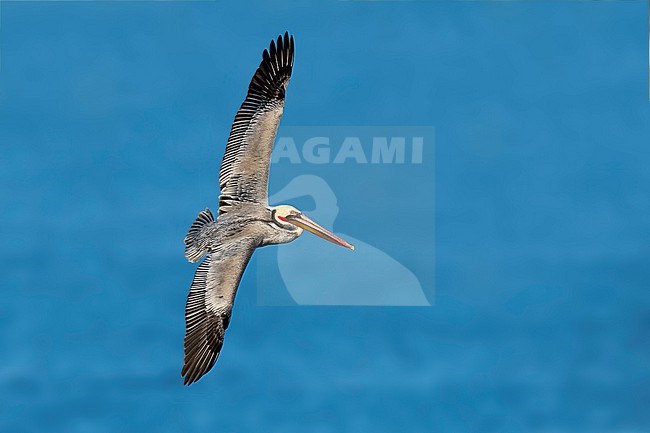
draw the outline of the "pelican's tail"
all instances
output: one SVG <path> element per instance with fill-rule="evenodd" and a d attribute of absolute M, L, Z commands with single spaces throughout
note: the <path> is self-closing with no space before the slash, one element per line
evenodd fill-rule
<path fill-rule="evenodd" d="M 206 242 L 201 242 L 201 238 L 200 234 L 202 229 L 208 224 L 214 222 L 214 218 L 210 210 L 207 208 L 199 213 L 196 219 L 190 228 L 184 240 L 185 246 L 185 257 L 192 263 L 199 261 L 208 250 L 208 246 Z"/>

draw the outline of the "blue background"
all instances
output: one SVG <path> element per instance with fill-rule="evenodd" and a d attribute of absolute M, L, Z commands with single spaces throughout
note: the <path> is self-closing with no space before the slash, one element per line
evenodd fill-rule
<path fill-rule="evenodd" d="M 302 432 L 306 431 L 631 432 L 650 432 L 650 293 L 650 203 L 647 2 L 271 2 L 263 4 L 93 2 L 2 2 L 0 93 L 0 279 L 0 432 Z M 267 41 L 287 29 L 297 36 L 297 58 L 284 120 L 293 125 L 433 125 L 436 129 L 436 306 L 429 308 L 265 308 L 256 306 L 254 269 L 245 274 L 222 356 L 213 372 L 192 388 L 180 386 L 184 301 L 195 268 L 183 260 L 182 237 L 199 209 L 216 204 L 216 172 L 233 116 Z M 355 227 L 373 228 L 373 218 L 342 214 L 340 231 L 355 234 Z M 389 205 L 410 207 L 391 198 Z M 419 254 L 404 244 L 404 254 Z"/>

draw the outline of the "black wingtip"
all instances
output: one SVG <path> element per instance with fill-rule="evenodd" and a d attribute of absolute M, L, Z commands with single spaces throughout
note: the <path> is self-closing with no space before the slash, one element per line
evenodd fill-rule
<path fill-rule="evenodd" d="M 262 54 L 262 60 L 253 78 L 249 87 L 249 95 L 264 100 L 277 99 L 281 100 L 284 99 L 285 91 L 292 73 L 294 58 L 294 40 L 287 30 L 284 35 L 280 35 L 275 39 L 271 40 L 269 48 L 264 50 Z"/>
<path fill-rule="evenodd" d="M 199 378 L 192 380 L 189 374 L 186 374 L 186 372 L 182 372 L 181 374 L 183 377 L 183 385 L 185 386 L 189 386 L 196 382 L 198 379 Z"/>

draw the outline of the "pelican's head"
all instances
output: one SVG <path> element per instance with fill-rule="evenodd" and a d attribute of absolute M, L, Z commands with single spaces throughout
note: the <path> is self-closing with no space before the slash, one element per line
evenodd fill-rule
<path fill-rule="evenodd" d="M 354 246 L 327 230 L 307 217 L 300 211 L 294 207 L 289 205 L 281 205 L 270 208 L 273 220 L 279 227 L 289 230 L 297 230 L 298 237 L 302 233 L 303 229 L 308 231 L 318 236 L 335 244 L 354 250 Z"/>

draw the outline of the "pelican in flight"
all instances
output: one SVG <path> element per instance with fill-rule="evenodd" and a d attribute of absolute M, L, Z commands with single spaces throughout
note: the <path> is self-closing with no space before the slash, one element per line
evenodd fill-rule
<path fill-rule="evenodd" d="M 247 95 L 235 117 L 227 143 L 219 174 L 220 190 L 218 216 L 216 220 L 208 208 L 200 212 L 185 238 L 185 258 L 194 263 L 206 256 L 196 270 L 187 300 L 185 313 L 186 331 L 184 342 L 184 365 L 181 372 L 186 386 L 194 383 L 211 369 L 219 356 L 230 319 L 236 292 L 244 271 L 255 249 L 262 246 L 292 242 L 306 230 L 332 243 L 354 250 L 353 246 L 311 220 L 300 211 L 290 205 L 268 206 L 268 180 L 271 154 L 276 133 L 283 111 L 286 90 L 291 76 L 294 59 L 294 38 L 287 33 L 270 43 L 270 49 L 263 52 L 262 60 L 250 83 Z"/>

